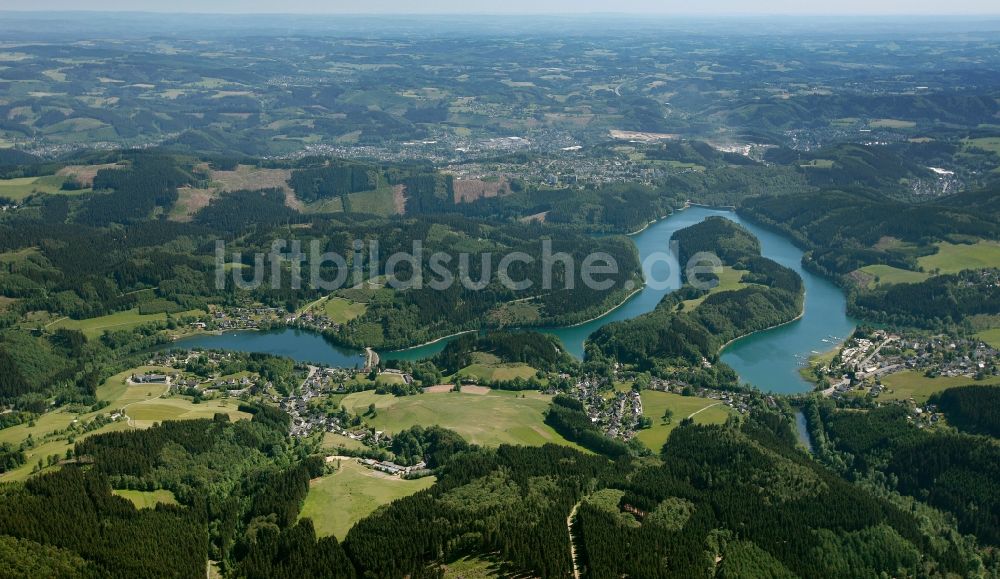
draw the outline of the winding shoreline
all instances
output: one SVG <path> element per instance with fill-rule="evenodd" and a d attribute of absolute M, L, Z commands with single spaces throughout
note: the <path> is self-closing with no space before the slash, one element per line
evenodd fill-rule
<path fill-rule="evenodd" d="M 388 354 L 399 352 L 404 352 L 416 349 L 437 343 L 444 340 L 466 334 L 481 331 L 476 329 L 472 329 L 468 330 L 465 330 L 440 337 L 423 343 L 403 348 L 384 350 L 383 353 Z"/>
<path fill-rule="evenodd" d="M 552 327 L 557 329 L 578 327 L 589 323 L 609 315 L 623 306 L 637 294 L 641 292 L 645 287 L 645 281 L 630 293 L 621 301 L 608 310 L 589 319 L 569 325 L 556 326 Z"/>
<path fill-rule="evenodd" d="M 768 331 L 791 324 L 803 318 L 805 313 L 804 305 L 802 311 L 793 319 L 783 322 L 742 335 L 735 337 L 728 341 L 719 348 L 717 355 L 721 355 L 727 347 L 735 342 L 753 335 Z"/>

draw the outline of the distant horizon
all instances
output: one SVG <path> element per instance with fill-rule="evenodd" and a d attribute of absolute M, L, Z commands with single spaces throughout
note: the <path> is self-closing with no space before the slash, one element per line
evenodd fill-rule
<path fill-rule="evenodd" d="M 1000 19 L 1000 9 L 995 12 L 940 12 L 936 13 L 852 12 L 743 12 L 736 11 L 718 12 L 639 12 L 617 11 L 563 12 L 388 12 L 346 12 L 248 11 L 240 12 L 220 11 L 135 9 L 121 10 L 108 8 L 36 9 L 0 8 L 0 14 L 38 15 L 75 14 L 168 15 L 238 16 L 326 16 L 359 17 L 384 16 L 393 17 L 475 17 L 479 16 L 520 17 L 603 17 L 724 18 L 797 18 L 808 19 L 833 17 L 846 19 L 909 18 L 915 19 L 992 17 Z"/>
<path fill-rule="evenodd" d="M 502 3 L 483 4 L 464 0 L 424 0 L 417 5 L 401 0 L 371 0 L 364 3 L 315 0 L 285 0 L 276 11 L 276 4 L 267 0 L 175 0 L 168 4 L 146 0 L 38 0 L 30 5 L 3 6 L 8 0 L 0 0 L 0 12 L 33 13 L 78 13 L 82 12 L 148 14 L 286 15 L 307 16 L 331 15 L 353 16 L 587 16 L 760 17 L 957 17 L 1000 16 L 1000 4 L 983 0 L 955 0 L 948 3 L 945 10 L 937 0 L 842 0 L 833 9 L 829 3 L 788 0 L 762 0 L 749 4 L 739 0 L 719 0 L 707 6 L 692 9 L 690 5 L 676 0 L 623 0 L 613 3 L 602 0 L 508 0 Z"/>

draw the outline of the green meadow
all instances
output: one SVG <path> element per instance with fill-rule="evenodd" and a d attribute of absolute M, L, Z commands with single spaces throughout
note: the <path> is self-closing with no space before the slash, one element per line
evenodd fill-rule
<path fill-rule="evenodd" d="M 354 524 L 380 507 L 400 498 L 408 496 L 432 486 L 436 479 L 432 477 L 408 480 L 374 471 L 363 466 L 353 459 L 341 459 L 339 470 L 312 481 L 300 517 L 312 519 L 318 536 L 335 536 L 341 541 Z"/>
<path fill-rule="evenodd" d="M 659 452 L 671 433 L 683 419 L 694 414 L 693 419 L 696 424 L 722 424 L 733 413 L 728 407 L 716 400 L 711 399 L 650 390 L 645 390 L 640 393 L 643 407 L 643 415 L 651 419 L 653 423 L 653 427 L 638 431 L 636 437 L 655 453 Z M 661 419 L 668 408 L 673 411 L 672 421 L 668 424 Z"/>
<path fill-rule="evenodd" d="M 903 283 L 918 283 L 924 281 L 930 277 L 930 273 L 912 271 L 906 270 L 883 264 L 864 266 L 859 270 L 878 278 L 870 283 L 870 287 L 877 285 L 887 285 Z"/>
<path fill-rule="evenodd" d="M 1000 243 L 982 240 L 974 244 L 955 244 L 944 242 L 937 244 L 939 249 L 937 253 L 919 258 L 918 263 L 926 271 L 938 270 L 942 273 L 955 273 L 967 269 L 1000 268 Z"/>
<path fill-rule="evenodd" d="M 114 490 L 112 494 L 128 499 L 135 507 L 140 509 L 147 508 L 155 508 L 157 504 L 176 505 L 177 503 L 175 496 L 171 491 L 162 489 L 153 491 L 119 490 Z"/>
<path fill-rule="evenodd" d="M 377 429 L 393 433 L 418 425 L 426 426 L 439 425 L 456 431 L 469 442 L 486 446 L 505 444 L 540 445 L 554 443 L 577 447 L 562 437 L 544 422 L 544 413 L 552 398 L 536 391 L 514 392 L 484 389 L 474 392 L 430 392 L 418 395 L 400 397 L 376 394 L 370 391 L 349 394 L 341 402 L 352 413 L 365 414 L 370 404 L 375 404 L 376 416 L 366 417 L 366 421 Z"/>
<path fill-rule="evenodd" d="M 79 320 L 64 318 L 52 324 L 52 329 L 63 328 L 80 330 L 89 338 L 100 337 L 105 330 L 120 330 L 133 328 L 146 323 L 167 321 L 167 313 L 145 314 L 140 314 L 138 308 L 94 318 Z M 201 315 L 205 313 L 197 309 L 173 314 L 177 318 L 188 316 Z"/>
<path fill-rule="evenodd" d="M 37 193 L 74 195 L 84 193 L 90 193 L 89 189 L 70 191 L 61 190 L 61 187 L 66 180 L 64 176 L 51 175 L 47 176 L 19 178 L 0 180 L 0 197 L 11 199 L 15 201 L 20 201 L 33 194 Z"/>
<path fill-rule="evenodd" d="M 1000 376 L 995 376 L 979 381 L 966 377 L 943 377 L 929 378 L 918 372 L 912 371 L 904 371 L 886 376 L 881 380 L 887 389 L 879 396 L 879 400 L 907 400 L 912 398 L 916 403 L 924 403 L 932 394 L 953 387 L 976 384 L 983 385 L 1000 385 Z"/>

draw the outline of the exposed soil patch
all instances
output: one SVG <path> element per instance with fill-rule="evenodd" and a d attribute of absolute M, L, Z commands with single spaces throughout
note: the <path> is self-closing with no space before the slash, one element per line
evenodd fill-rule
<path fill-rule="evenodd" d="M 407 188 L 402 184 L 393 185 L 393 194 L 394 214 L 401 215 L 405 214 L 406 200 L 405 193 Z"/>
<path fill-rule="evenodd" d="M 97 165 L 71 165 L 64 167 L 57 172 L 57 175 L 63 176 L 72 177 L 86 188 L 92 187 L 94 178 L 99 170 L 104 169 L 109 169 L 120 168 L 120 166 L 115 164 L 101 164 Z"/>
<path fill-rule="evenodd" d="M 216 195 L 217 191 L 213 189 L 200 189 L 188 187 L 182 187 L 178 189 L 178 199 L 170 214 L 170 220 L 185 222 L 191 220 L 195 214 L 203 208 L 207 206 Z"/>
<path fill-rule="evenodd" d="M 292 171 L 285 169 L 273 169 L 259 168 L 247 165 L 239 165 L 235 171 L 211 171 L 211 180 L 218 185 L 221 191 L 226 192 L 244 190 L 281 189 L 285 194 L 285 204 L 289 207 L 300 211 L 304 205 L 295 197 L 294 192 L 288 184 Z"/>
<path fill-rule="evenodd" d="M 509 184 L 505 178 L 501 178 L 495 181 L 488 181 L 477 179 L 454 179 L 453 183 L 454 197 L 454 203 L 471 202 L 483 198 L 490 198 L 510 194 L 510 189 Z"/>

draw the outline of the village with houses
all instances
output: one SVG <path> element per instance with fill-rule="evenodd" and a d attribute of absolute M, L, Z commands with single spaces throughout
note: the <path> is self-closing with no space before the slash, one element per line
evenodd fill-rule
<path fill-rule="evenodd" d="M 653 418 L 644 413 L 640 388 L 636 385 L 629 389 L 614 386 L 629 383 L 616 379 L 625 377 L 620 375 L 614 379 L 585 376 L 576 379 L 575 384 L 568 394 L 583 403 L 590 419 L 606 436 L 628 442 L 637 432 L 650 426 Z M 642 388 L 654 391 L 713 400 L 742 415 L 749 414 L 751 393 L 695 387 L 678 380 L 667 380 L 653 377 Z M 773 397 L 765 396 L 766 400 L 773 406 Z"/>
<path fill-rule="evenodd" d="M 906 371 L 919 373 L 928 378 L 968 378 L 970 383 L 1000 374 L 1000 351 L 981 340 L 973 338 L 958 338 L 946 335 L 922 336 L 891 333 L 881 329 L 872 331 L 860 330 L 845 342 L 829 363 L 814 367 L 814 371 L 831 383 L 821 391 L 826 396 L 842 396 L 854 391 L 861 391 L 876 398 L 888 390 L 882 379 L 893 374 Z"/>

